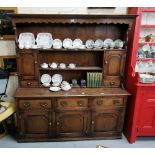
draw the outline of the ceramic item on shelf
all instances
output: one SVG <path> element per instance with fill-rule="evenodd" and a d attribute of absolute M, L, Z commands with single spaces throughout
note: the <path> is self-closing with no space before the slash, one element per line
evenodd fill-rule
<path fill-rule="evenodd" d="M 83 46 L 83 42 L 79 39 L 75 39 L 73 42 L 73 47 L 75 48 L 79 48 L 82 44 Z"/>
<path fill-rule="evenodd" d="M 35 38 L 33 33 L 27 32 L 23 32 L 25 33 L 20 33 L 18 41 L 20 46 L 19 49 L 21 46 L 25 46 L 22 48 L 27 48 L 28 49 L 32 47 L 35 43 Z"/>
<path fill-rule="evenodd" d="M 18 45 L 19 49 L 24 49 L 25 45 L 24 47 L 24 44 L 21 43 Z"/>
<path fill-rule="evenodd" d="M 61 49 L 62 47 L 62 41 L 59 39 L 54 39 L 53 42 L 53 48 L 56 49 Z"/>
<path fill-rule="evenodd" d="M 52 82 L 55 83 L 61 83 L 63 78 L 61 74 L 54 74 L 52 77 Z"/>
<path fill-rule="evenodd" d="M 43 63 L 39 66 L 41 66 L 41 68 L 48 68 L 48 64 L 47 63 Z"/>
<path fill-rule="evenodd" d="M 48 87 L 52 84 L 48 83 L 43 83 L 42 85 L 45 87 Z"/>
<path fill-rule="evenodd" d="M 33 49 L 37 49 L 39 47 L 37 45 L 33 45 L 32 48 Z"/>
<path fill-rule="evenodd" d="M 108 44 L 104 42 L 103 45 L 103 49 L 108 49 Z"/>
<path fill-rule="evenodd" d="M 76 68 L 76 64 L 70 63 L 68 66 L 68 68 L 72 69 Z"/>
<path fill-rule="evenodd" d="M 142 48 L 144 52 L 149 51 L 150 51 L 150 47 L 149 44 L 147 44 L 142 47 Z"/>
<path fill-rule="evenodd" d="M 67 49 L 72 47 L 73 45 L 72 40 L 69 38 L 67 38 L 63 40 L 63 47 Z"/>
<path fill-rule="evenodd" d="M 147 74 L 140 74 L 140 82 L 143 83 L 153 83 L 155 80 L 153 75 Z"/>
<path fill-rule="evenodd" d="M 71 85 L 66 81 L 63 81 L 61 85 L 61 89 L 65 91 L 67 91 L 71 89 Z"/>
<path fill-rule="evenodd" d="M 52 63 L 50 63 L 49 66 L 50 68 L 55 69 L 58 67 L 58 64 L 54 62 Z"/>
<path fill-rule="evenodd" d="M 109 49 L 112 43 L 113 45 L 113 40 L 108 38 L 109 39 L 105 39 L 104 41 L 104 45 L 108 46 Z"/>
<path fill-rule="evenodd" d="M 86 80 L 82 79 L 81 79 L 80 83 L 81 87 L 86 87 Z"/>
<path fill-rule="evenodd" d="M 86 48 L 85 45 L 81 45 L 77 48 L 80 49 L 85 49 Z"/>
<path fill-rule="evenodd" d="M 52 85 L 52 86 L 57 87 L 61 84 L 58 82 L 54 82 Z"/>
<path fill-rule="evenodd" d="M 73 86 L 77 86 L 78 84 L 77 79 L 72 79 L 72 84 Z"/>
<path fill-rule="evenodd" d="M 115 43 L 113 42 L 112 41 L 109 45 L 109 48 L 112 49 L 115 47 Z"/>
<path fill-rule="evenodd" d="M 101 39 L 97 39 L 94 44 L 94 47 L 98 49 L 101 49 L 103 46 L 103 41 Z"/>
<path fill-rule="evenodd" d="M 65 69 L 66 68 L 66 64 L 62 63 L 60 63 L 59 66 L 60 69 Z"/>
<path fill-rule="evenodd" d="M 86 48 L 91 49 L 95 48 L 94 47 L 94 41 L 92 39 L 88 39 L 85 44 Z"/>
<path fill-rule="evenodd" d="M 50 33 L 39 33 L 38 32 L 37 37 L 36 39 L 37 45 L 39 48 L 48 49 L 52 47 L 53 41 L 52 34 Z"/>
<path fill-rule="evenodd" d="M 114 42 L 116 50 L 117 49 L 122 49 L 124 45 L 123 41 L 119 39 L 116 39 Z"/>
<path fill-rule="evenodd" d="M 41 77 L 41 83 L 50 83 L 52 80 L 51 76 L 48 74 L 43 74 Z"/>
<path fill-rule="evenodd" d="M 60 91 L 62 89 L 59 87 L 50 87 L 49 90 L 55 92 Z"/>

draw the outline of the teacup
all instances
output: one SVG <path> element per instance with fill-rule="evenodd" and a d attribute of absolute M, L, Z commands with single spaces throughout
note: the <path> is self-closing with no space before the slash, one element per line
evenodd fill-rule
<path fill-rule="evenodd" d="M 75 68 L 76 66 L 76 64 L 70 63 L 68 67 L 71 69 Z"/>
<path fill-rule="evenodd" d="M 42 63 L 41 66 L 43 68 L 48 68 L 48 64 L 46 63 Z"/>
<path fill-rule="evenodd" d="M 54 69 L 58 67 L 58 64 L 54 62 L 50 64 L 49 63 L 49 67 L 53 68 Z"/>
<path fill-rule="evenodd" d="M 66 64 L 62 63 L 60 63 L 59 66 L 61 69 L 65 69 L 66 68 Z"/>

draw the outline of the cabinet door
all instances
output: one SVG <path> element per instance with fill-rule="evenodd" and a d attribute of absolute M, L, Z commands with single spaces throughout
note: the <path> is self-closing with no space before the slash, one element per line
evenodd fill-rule
<path fill-rule="evenodd" d="M 29 111 L 31 112 L 26 111 L 28 112 L 23 112 L 18 115 L 19 125 L 18 123 L 19 133 L 19 137 L 22 139 L 26 139 L 30 138 L 33 139 L 34 137 L 35 141 L 37 139 L 41 139 L 48 138 L 52 135 L 51 134 L 52 129 L 51 128 L 53 124 L 51 119 L 51 115 L 50 112 L 38 111 Z"/>
<path fill-rule="evenodd" d="M 88 113 L 83 111 L 71 112 L 73 111 L 60 111 L 62 112 L 57 112 L 56 115 L 56 133 L 57 137 L 72 137 L 70 138 L 82 137 L 86 135 L 88 131 L 87 124 L 88 126 Z"/>
<path fill-rule="evenodd" d="M 154 92 L 148 91 L 144 91 L 146 92 L 142 93 L 142 98 L 140 106 L 140 110 L 139 115 L 138 122 L 137 135 L 142 136 L 155 136 L 155 96 Z"/>
<path fill-rule="evenodd" d="M 92 135 L 97 137 L 101 136 L 102 137 L 120 137 L 121 135 L 123 124 L 123 117 L 124 113 L 123 112 L 123 108 L 116 108 L 111 110 L 107 109 L 99 111 L 92 112 L 92 123 L 91 121 L 92 127 Z"/>
<path fill-rule="evenodd" d="M 24 80 L 37 79 L 38 74 L 38 70 L 37 65 L 38 67 L 37 60 L 37 53 L 33 51 L 21 51 L 23 52 L 19 51 L 17 55 L 18 69 L 20 79 Z"/>
<path fill-rule="evenodd" d="M 125 65 L 126 52 L 124 51 L 105 51 L 104 56 L 104 80 L 103 82 L 105 86 L 110 86 L 115 87 L 116 85 L 116 87 L 120 86 L 120 83 L 122 76 L 123 78 Z"/>

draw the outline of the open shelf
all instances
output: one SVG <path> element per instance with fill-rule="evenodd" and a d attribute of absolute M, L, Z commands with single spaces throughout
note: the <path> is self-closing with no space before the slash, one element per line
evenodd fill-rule
<path fill-rule="evenodd" d="M 155 61 L 155 58 L 137 58 L 137 61 Z"/>
<path fill-rule="evenodd" d="M 155 25 L 141 25 L 141 28 L 155 28 Z"/>
<path fill-rule="evenodd" d="M 59 68 L 51 69 L 53 68 L 45 68 L 45 69 L 40 67 L 40 70 L 58 70 L 62 71 L 60 70 L 64 71 L 67 70 L 65 71 L 70 70 L 92 70 L 90 71 L 102 70 L 102 68 L 100 67 L 93 66 L 89 67 L 77 67 L 73 69 L 67 68 L 63 69 Z"/>
<path fill-rule="evenodd" d="M 142 45 L 148 44 L 151 45 L 155 45 L 155 42 L 140 42 L 137 44 Z"/>

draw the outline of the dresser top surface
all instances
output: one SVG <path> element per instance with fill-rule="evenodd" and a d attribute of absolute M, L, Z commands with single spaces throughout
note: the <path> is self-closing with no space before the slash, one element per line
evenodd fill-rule
<path fill-rule="evenodd" d="M 16 98 L 33 97 L 40 97 L 38 98 L 47 97 L 77 97 L 94 96 L 126 96 L 131 94 L 127 92 L 127 91 L 120 88 L 73 88 L 69 91 L 66 91 L 52 92 L 47 88 L 18 88 L 15 95 Z"/>

